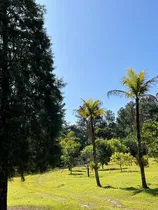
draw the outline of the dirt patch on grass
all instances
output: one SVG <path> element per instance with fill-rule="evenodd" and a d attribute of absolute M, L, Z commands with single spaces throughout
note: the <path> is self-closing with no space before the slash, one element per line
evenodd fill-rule
<path fill-rule="evenodd" d="M 115 200 L 110 199 L 106 200 L 112 204 L 115 209 L 115 207 L 119 208 L 123 208 L 124 206 L 119 202 Z"/>

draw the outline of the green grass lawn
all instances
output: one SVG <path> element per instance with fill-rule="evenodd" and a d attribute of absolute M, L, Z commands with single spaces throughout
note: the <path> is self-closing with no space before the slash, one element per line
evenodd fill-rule
<path fill-rule="evenodd" d="M 142 190 L 141 187 L 139 168 L 136 166 L 129 167 L 121 173 L 119 170 L 107 170 L 109 168 L 116 168 L 116 166 L 111 165 L 105 168 L 106 170 L 101 170 L 99 171 L 101 182 L 103 186 L 102 189 L 96 186 L 95 180 L 93 172 L 91 172 L 91 177 L 88 178 L 84 167 L 80 168 L 74 168 L 73 175 L 69 175 L 68 170 L 58 170 L 40 175 L 27 176 L 25 182 L 21 182 L 20 178 L 16 178 L 12 181 L 9 182 L 9 195 L 8 202 L 10 207 L 9 210 L 24 210 L 33 209 L 31 210 L 40 209 L 47 210 L 51 209 L 58 210 L 74 210 L 87 209 L 108 210 L 117 209 L 132 210 L 136 209 L 143 210 L 158 210 L 158 164 L 152 162 L 148 168 L 146 168 L 146 172 L 147 182 L 150 189 L 146 190 Z"/>

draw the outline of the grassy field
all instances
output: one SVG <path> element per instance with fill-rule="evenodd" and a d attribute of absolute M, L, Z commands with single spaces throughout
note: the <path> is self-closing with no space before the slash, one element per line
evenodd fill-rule
<path fill-rule="evenodd" d="M 103 187 L 99 189 L 96 185 L 93 172 L 91 172 L 91 178 L 86 177 L 86 173 L 85 168 L 74 168 L 73 174 L 69 176 L 69 172 L 65 169 L 64 171 L 58 170 L 40 175 L 27 176 L 25 182 L 21 182 L 19 178 L 15 178 L 14 181 L 9 182 L 9 210 L 34 210 L 38 209 L 43 210 L 78 210 L 85 209 L 110 210 L 114 209 L 118 210 L 122 209 L 127 210 L 158 210 L 158 165 L 152 162 L 146 170 L 147 182 L 150 188 L 147 190 L 142 190 L 140 184 L 140 179 L 139 168 L 136 166 L 126 168 L 122 173 L 118 170 L 116 170 L 116 166 L 111 165 L 102 170 L 99 171 L 101 180 Z M 115 170 L 108 170 L 108 168 L 115 168 Z"/>

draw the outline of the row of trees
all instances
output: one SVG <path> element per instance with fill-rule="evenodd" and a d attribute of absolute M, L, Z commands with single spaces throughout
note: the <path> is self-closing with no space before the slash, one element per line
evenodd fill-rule
<path fill-rule="evenodd" d="M 135 135 L 136 135 L 136 131 L 135 112 L 136 112 L 135 108 L 135 104 L 132 100 L 125 107 L 121 107 L 118 112 L 116 118 L 112 110 L 105 110 L 105 112 L 103 116 L 98 117 L 95 121 L 95 138 L 112 139 L 110 138 L 126 139 L 132 143 Z M 88 137 L 86 121 L 82 118 L 77 115 L 76 116 L 77 120 L 75 124 L 70 124 L 66 122 L 64 122 L 62 129 L 62 135 L 67 134 L 70 130 L 74 131 L 81 145 L 81 148 L 84 148 L 88 143 L 87 138 L 88 140 Z M 140 101 L 140 121 L 141 127 L 146 122 L 154 121 L 158 121 L 158 106 L 154 101 L 147 98 L 146 99 L 142 98 Z"/>

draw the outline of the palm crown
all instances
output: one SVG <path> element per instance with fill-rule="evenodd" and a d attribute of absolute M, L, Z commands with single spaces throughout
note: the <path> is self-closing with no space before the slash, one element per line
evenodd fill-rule
<path fill-rule="evenodd" d="M 124 95 L 129 98 L 135 98 L 146 97 L 150 97 L 157 101 L 158 101 L 157 97 L 155 97 L 152 95 L 148 94 L 149 89 L 150 91 L 151 86 L 158 82 L 158 76 L 153 78 L 149 80 L 146 80 L 146 76 L 145 71 L 141 71 L 140 73 L 136 73 L 133 69 L 128 69 L 127 72 L 127 76 L 123 77 L 122 80 L 122 84 L 127 87 L 127 91 L 117 90 L 112 90 L 108 92 L 108 96 L 113 95 L 117 95 L 121 96 Z"/>
<path fill-rule="evenodd" d="M 104 109 L 100 108 L 101 104 L 101 102 L 102 101 L 98 100 L 95 101 L 91 99 L 86 101 L 83 100 L 83 105 L 81 106 L 80 107 L 77 111 L 77 113 L 81 116 L 86 119 L 90 119 L 90 118 L 94 119 L 104 114 Z"/>

